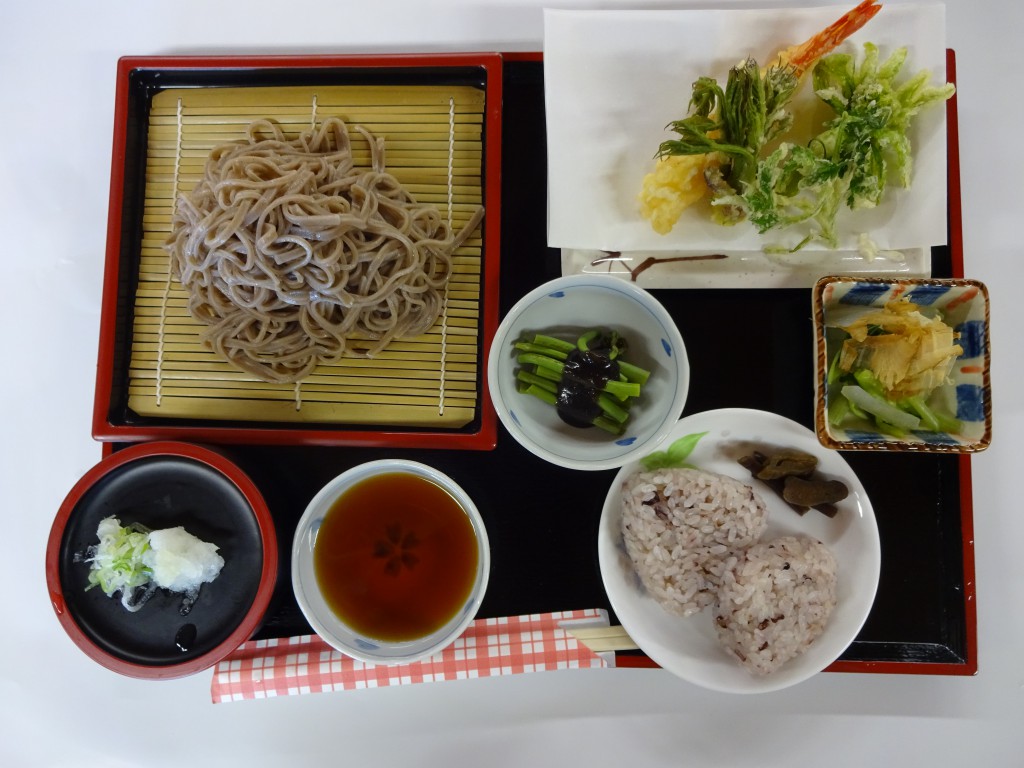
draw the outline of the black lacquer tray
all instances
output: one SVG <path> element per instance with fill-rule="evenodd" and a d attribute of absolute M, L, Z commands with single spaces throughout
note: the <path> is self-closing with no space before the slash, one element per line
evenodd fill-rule
<path fill-rule="evenodd" d="M 602 584 L 597 555 L 597 532 L 603 501 L 616 471 L 579 472 L 550 465 L 521 448 L 499 424 L 497 447 L 492 451 L 294 446 L 233 445 L 225 450 L 259 486 L 274 517 L 279 538 L 281 571 L 272 603 L 257 639 L 311 633 L 293 597 L 290 576 L 291 535 L 308 501 L 330 479 L 355 464 L 382 457 L 408 458 L 430 464 L 450 475 L 472 496 L 483 515 L 492 547 L 492 572 L 480 617 L 588 608 L 606 608 L 616 623 Z M 829 670 L 970 675 L 976 673 L 970 458 L 945 455 L 859 452 L 843 454 L 870 494 L 880 531 L 882 550 L 881 579 L 874 607 L 859 636 Z M 751 289 L 654 290 L 679 324 L 694 373 L 684 415 L 728 406 L 770 410 L 813 429 L 813 371 L 811 301 L 808 289 Z M 560 274 L 559 252 L 546 247 L 546 173 L 543 66 L 540 55 L 506 55 L 503 67 L 503 128 L 500 305 L 501 316 L 528 290 Z M 955 101 L 950 110 L 950 245 L 933 249 L 933 275 L 946 278 L 961 270 Z M 618 666 L 653 666 L 641 652 L 619 652 Z M 750 370 L 760 371 L 758 386 L 751 386 Z M 949 53 L 949 79 L 954 79 L 953 56 Z"/>

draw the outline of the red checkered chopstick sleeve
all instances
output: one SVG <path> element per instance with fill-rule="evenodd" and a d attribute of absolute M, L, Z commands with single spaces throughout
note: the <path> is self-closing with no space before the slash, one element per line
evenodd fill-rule
<path fill-rule="evenodd" d="M 363 663 L 341 654 L 315 635 L 245 642 L 215 667 L 211 689 L 213 703 L 318 692 L 348 690 L 561 669 L 606 667 L 607 663 L 560 626 L 564 623 L 607 622 L 607 615 L 599 609 L 581 610 L 475 620 L 460 637 L 440 653 L 423 661 L 399 665 L 376 665 Z"/>

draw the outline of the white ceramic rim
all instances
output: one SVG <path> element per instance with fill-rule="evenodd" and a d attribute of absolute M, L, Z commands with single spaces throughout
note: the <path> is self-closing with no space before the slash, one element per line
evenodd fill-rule
<path fill-rule="evenodd" d="M 316 633 L 326 642 L 341 653 L 366 663 L 391 665 L 410 663 L 428 658 L 439 653 L 457 639 L 475 618 L 487 589 L 490 569 L 490 548 L 486 529 L 476 505 L 465 491 L 449 476 L 427 464 L 403 459 L 381 459 L 356 465 L 332 479 L 310 501 L 296 526 L 292 549 L 292 583 L 295 596 L 301 611 Z M 384 643 L 365 637 L 368 646 L 388 647 L 393 652 L 386 655 L 375 654 L 370 647 L 360 648 L 344 642 L 321 620 L 317 608 L 330 612 L 320 593 L 315 577 L 304 576 L 302 563 L 311 561 L 318 521 L 327 511 L 341 488 L 376 475 L 404 472 L 431 480 L 446 490 L 455 498 L 471 521 L 477 541 L 478 551 L 477 577 L 469 599 L 452 620 L 428 637 L 435 639 L 427 646 L 421 646 L 426 638 L 399 643 Z M 339 618 L 331 614 L 339 624 L 345 625 Z M 357 639 L 359 634 L 346 627 Z"/>
<path fill-rule="evenodd" d="M 496 412 L 503 425 L 517 442 L 532 453 L 555 465 L 578 470 L 596 471 L 618 468 L 656 449 L 673 428 L 681 415 L 687 401 L 690 379 L 690 368 L 684 340 L 673 318 L 661 303 L 646 290 L 634 284 L 611 277 L 588 275 L 567 275 L 544 283 L 523 296 L 507 313 L 496 330 L 489 349 L 487 369 L 489 395 Z M 556 453 L 529 439 L 511 416 L 509 409 L 499 395 L 498 370 L 501 352 L 507 342 L 509 330 L 525 309 L 544 296 L 565 288 L 594 286 L 629 294 L 641 305 L 648 309 L 663 327 L 678 359 L 683 361 L 679 383 L 674 392 L 673 399 L 661 424 L 646 440 L 636 442 L 625 453 L 606 459 L 577 459 Z"/>

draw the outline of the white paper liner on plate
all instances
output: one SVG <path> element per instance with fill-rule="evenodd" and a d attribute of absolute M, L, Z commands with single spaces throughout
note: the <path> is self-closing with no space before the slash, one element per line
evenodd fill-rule
<path fill-rule="evenodd" d="M 823 8 L 741 10 L 635 11 L 546 11 L 544 52 L 549 174 L 549 246 L 582 251 L 741 252 L 761 253 L 763 247 L 782 238 L 759 235 L 751 225 L 722 228 L 697 209 L 688 210 L 670 234 L 660 236 L 640 214 L 636 199 L 660 142 L 673 136 L 664 126 L 686 115 L 692 81 L 707 74 L 724 83 L 730 67 L 747 55 L 764 61 L 784 47 L 801 42 L 837 19 L 847 8 L 835 5 Z M 883 204 L 873 211 L 844 212 L 839 225 L 839 250 L 857 254 L 859 237 L 866 233 L 881 251 L 919 249 L 929 257 L 929 246 L 946 244 L 946 110 L 936 104 L 921 114 L 912 129 L 914 176 L 911 190 L 890 189 Z M 866 40 L 878 44 L 883 57 L 901 45 L 910 51 L 902 76 L 928 68 L 935 84 L 946 81 L 945 13 L 942 5 L 887 5 L 839 49 L 859 53 Z M 807 77 L 794 103 L 795 109 L 817 102 Z M 873 272 L 906 272 L 906 266 L 895 260 L 875 262 Z M 750 262 L 755 275 L 776 271 L 769 259 Z M 804 252 L 825 250 L 823 243 L 810 243 Z M 921 271 L 911 262 L 910 273 Z"/>

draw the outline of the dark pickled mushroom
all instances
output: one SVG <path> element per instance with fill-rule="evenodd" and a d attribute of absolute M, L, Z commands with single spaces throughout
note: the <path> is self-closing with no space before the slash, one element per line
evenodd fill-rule
<path fill-rule="evenodd" d="M 597 400 L 606 382 L 619 378 L 619 365 L 599 348 L 586 351 L 576 350 L 569 353 L 564 363 L 562 378 L 558 389 L 556 405 L 559 417 L 567 424 L 577 427 L 589 427 L 603 412 Z"/>
<path fill-rule="evenodd" d="M 627 349 L 626 340 L 614 330 L 591 329 L 584 332 L 574 342 L 538 332 L 531 337 L 522 337 L 513 344 L 520 369 L 516 370 L 517 392 L 535 397 L 553 407 L 563 422 L 575 427 L 595 426 L 615 436 L 623 435 L 632 407 L 652 372 L 622 358 Z"/>
<path fill-rule="evenodd" d="M 785 478 L 761 479 L 760 473 L 764 466 L 765 455 L 757 452 L 739 458 L 738 463 L 750 472 L 752 477 L 759 479 L 780 497 L 784 498 L 783 494 L 785 482 Z M 801 515 L 805 514 L 809 507 L 808 507 L 787 502 L 794 511 Z"/>

